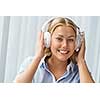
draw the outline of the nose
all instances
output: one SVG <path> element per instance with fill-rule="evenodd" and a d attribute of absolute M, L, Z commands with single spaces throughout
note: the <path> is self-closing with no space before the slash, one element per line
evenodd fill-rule
<path fill-rule="evenodd" d="M 62 43 L 62 47 L 65 48 L 69 47 L 68 46 L 68 44 L 67 40 L 64 40 Z"/>

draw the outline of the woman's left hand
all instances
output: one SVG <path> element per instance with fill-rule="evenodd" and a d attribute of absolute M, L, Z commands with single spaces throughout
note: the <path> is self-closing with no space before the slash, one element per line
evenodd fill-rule
<path fill-rule="evenodd" d="M 85 35 L 83 31 L 82 36 L 81 43 L 82 41 L 80 49 L 77 56 L 77 62 L 78 64 L 81 60 L 85 60 L 85 48 L 86 50 L 85 43 Z"/>
<path fill-rule="evenodd" d="M 85 62 L 85 37 L 83 32 L 81 42 L 81 48 L 80 46 L 78 53 L 76 50 L 73 57 L 76 57 L 73 59 L 75 59 L 78 65 L 79 62 L 80 64 L 83 59 Z"/>

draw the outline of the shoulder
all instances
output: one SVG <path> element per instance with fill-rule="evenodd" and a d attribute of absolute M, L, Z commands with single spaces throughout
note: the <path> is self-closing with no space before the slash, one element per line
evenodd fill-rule
<path fill-rule="evenodd" d="M 21 65 L 21 66 L 26 65 L 31 63 L 34 58 L 35 57 L 30 56 L 30 57 L 25 58 Z"/>
<path fill-rule="evenodd" d="M 28 56 L 30 57 L 25 58 L 21 64 L 18 72 L 19 73 L 23 72 L 26 68 L 32 61 L 34 58 L 33 56 Z"/>
<path fill-rule="evenodd" d="M 23 72 L 27 67 L 30 63 L 31 65 L 31 62 L 34 60 L 35 56 L 30 56 L 26 58 L 25 58 L 23 62 L 21 63 L 20 68 L 18 72 L 19 73 Z M 45 57 L 43 57 L 40 62 L 38 66 L 44 66 L 45 61 Z"/>

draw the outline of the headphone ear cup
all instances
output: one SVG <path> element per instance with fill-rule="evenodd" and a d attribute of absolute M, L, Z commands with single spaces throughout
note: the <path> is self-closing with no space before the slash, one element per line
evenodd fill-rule
<path fill-rule="evenodd" d="M 50 46 L 51 38 L 51 34 L 48 32 L 44 32 L 44 44 L 46 48 L 49 48 Z"/>

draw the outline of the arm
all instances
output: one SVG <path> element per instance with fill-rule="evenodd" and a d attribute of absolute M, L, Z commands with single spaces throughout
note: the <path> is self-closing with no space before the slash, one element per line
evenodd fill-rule
<path fill-rule="evenodd" d="M 30 65 L 28 65 L 24 72 L 23 72 L 16 76 L 15 82 L 19 83 L 23 83 L 26 82 L 24 83 L 28 82 L 26 83 L 32 82 L 32 80 L 36 71 L 39 64 L 41 60 L 44 55 L 44 48 L 43 37 L 43 33 L 41 33 L 39 34 L 38 45 L 38 50 L 35 57 L 34 58 Z"/>
<path fill-rule="evenodd" d="M 91 76 L 86 63 L 85 60 L 85 56 L 84 58 L 85 54 L 85 39 L 83 35 L 82 44 L 80 50 L 78 54 L 77 61 L 79 72 L 80 78 L 80 82 L 83 83 L 94 83 L 94 81 Z"/>
<path fill-rule="evenodd" d="M 94 80 L 93 80 L 91 75 L 90 74 L 89 70 L 88 70 L 86 62 L 84 60 L 80 60 L 80 62 L 78 62 L 79 69 L 80 81 L 82 83 L 94 83 Z"/>

